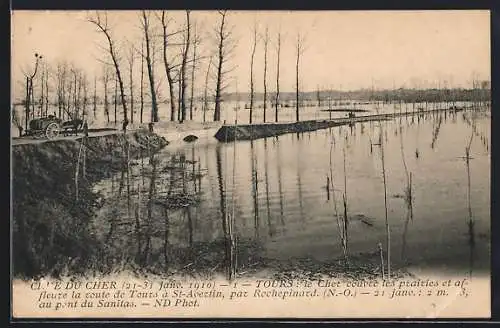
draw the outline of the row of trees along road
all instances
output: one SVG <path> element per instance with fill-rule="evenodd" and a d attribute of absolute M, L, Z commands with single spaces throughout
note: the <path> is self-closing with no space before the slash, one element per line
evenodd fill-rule
<path fill-rule="evenodd" d="M 119 40 L 114 33 L 114 28 L 108 19 L 107 12 L 96 12 L 88 15 L 87 20 L 103 38 L 102 55 L 97 59 L 102 65 L 101 76 L 90 79 L 83 69 L 70 62 L 60 61 L 52 65 L 44 60 L 37 53 L 35 67 L 29 72 L 24 72 L 25 78 L 26 97 L 23 102 L 25 109 L 25 129 L 30 119 L 55 113 L 59 117 L 63 119 L 85 118 L 89 113 L 89 106 L 92 110 L 93 116 L 97 116 L 97 103 L 104 104 L 104 117 L 108 123 L 122 121 L 134 123 L 134 119 L 143 124 L 145 104 L 148 96 L 151 104 L 150 122 L 159 122 L 158 95 L 159 88 L 165 87 L 169 98 L 169 120 L 182 122 L 193 119 L 195 78 L 201 75 L 204 79 L 201 105 L 203 112 L 203 122 L 208 119 L 209 104 L 213 102 L 213 121 L 221 121 L 221 103 L 231 81 L 231 74 L 236 66 L 230 62 L 237 44 L 233 34 L 234 26 L 230 24 L 228 11 L 218 11 L 216 23 L 206 37 L 202 37 L 199 24 L 192 18 L 190 10 L 185 10 L 184 23 L 174 26 L 173 21 L 166 11 L 141 11 L 137 16 L 138 25 L 141 30 L 141 41 Z M 269 99 L 267 79 L 269 43 L 271 39 L 267 25 L 261 34 L 254 22 L 250 67 L 250 113 L 249 122 L 252 123 L 255 103 L 254 72 L 257 44 L 263 42 L 264 80 L 264 98 L 263 121 L 268 120 L 267 111 L 267 102 L 271 101 L 274 106 L 274 121 L 278 122 L 279 118 L 278 112 L 280 101 L 280 58 L 283 39 L 282 31 L 277 31 L 274 43 L 277 61 L 274 99 Z M 296 100 L 299 100 L 299 82 L 300 60 L 304 50 L 304 37 L 298 33 L 296 41 Z M 134 110 L 135 98 L 134 67 L 140 62 L 139 110 Z M 212 42 L 213 46 L 203 47 L 208 51 L 200 52 L 201 42 Z M 157 53 L 160 53 L 164 70 L 158 70 Z M 14 113 L 14 122 L 21 130 L 18 113 Z M 34 95 L 36 83 L 40 90 L 40 98 L 36 99 Z M 296 101 L 296 119 L 299 120 L 299 101 Z M 122 118 L 117 118 L 118 106 L 121 106 Z M 207 72 L 200 72 L 200 66 L 204 62 Z M 114 117 L 110 118 L 111 105 L 114 105 Z M 49 104 L 53 105 L 58 109 L 49 111 Z M 166 87 L 161 84 L 162 79 L 166 81 Z M 166 75 L 158 78 L 161 71 Z M 113 97 L 109 95 L 110 91 L 114 92 Z M 140 117 L 133 117 L 135 112 Z"/>

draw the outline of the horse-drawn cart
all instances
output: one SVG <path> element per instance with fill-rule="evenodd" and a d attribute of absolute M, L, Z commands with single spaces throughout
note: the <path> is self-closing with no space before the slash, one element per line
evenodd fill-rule
<path fill-rule="evenodd" d="M 80 119 L 75 119 L 68 121 L 63 122 L 62 120 L 53 115 L 49 115 L 48 117 L 38 118 L 31 120 L 29 124 L 29 129 L 25 135 L 30 136 L 37 138 L 41 138 L 45 137 L 50 140 L 57 138 L 60 133 L 66 136 L 72 133 L 76 136 L 83 125 L 83 121 Z"/>
<path fill-rule="evenodd" d="M 50 140 L 56 138 L 59 134 L 61 130 L 62 120 L 56 117 L 52 116 L 47 117 L 39 118 L 31 120 L 29 124 L 29 130 L 25 131 L 27 136 L 40 137 L 45 137 Z"/>

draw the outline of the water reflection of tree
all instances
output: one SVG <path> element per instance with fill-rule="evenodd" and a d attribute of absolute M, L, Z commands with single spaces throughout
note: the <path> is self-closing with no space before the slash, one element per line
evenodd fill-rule
<path fill-rule="evenodd" d="M 433 133 L 432 137 L 431 148 L 434 149 L 435 147 L 436 142 L 437 142 L 440 130 L 442 123 L 442 117 L 440 113 L 437 120 L 437 122 L 433 129 Z"/>
<path fill-rule="evenodd" d="M 127 140 L 126 143 L 125 149 L 126 155 L 125 157 L 126 161 L 126 168 L 127 188 L 127 215 L 130 219 L 131 213 L 131 202 L 130 175 L 130 144 Z"/>
<path fill-rule="evenodd" d="M 280 141 L 278 136 L 276 136 L 275 142 L 274 144 L 276 147 L 277 160 L 276 160 L 278 175 L 278 188 L 280 207 L 280 221 L 283 227 L 285 226 L 284 215 L 284 200 L 282 182 L 282 177 L 281 164 L 282 166 L 281 158 L 280 145 Z"/>
<path fill-rule="evenodd" d="M 305 214 L 304 213 L 303 201 L 302 184 L 301 178 L 302 170 L 301 160 L 301 156 L 303 156 L 301 149 L 301 147 L 303 140 L 301 141 L 298 133 L 297 136 L 298 149 L 296 153 L 297 157 L 297 175 L 296 173 L 297 181 L 297 185 L 299 202 L 300 218 L 301 222 L 304 223 Z"/>
<path fill-rule="evenodd" d="M 409 222 L 413 220 L 413 199 L 412 176 L 412 172 L 408 168 L 405 157 L 403 135 L 403 127 L 400 120 L 399 124 L 400 136 L 400 147 L 402 162 L 405 174 L 405 185 L 404 190 L 403 197 L 406 207 L 406 217 L 404 225 L 402 240 L 402 247 L 401 258 L 404 259 L 406 250 L 406 239 L 409 223 Z"/>
<path fill-rule="evenodd" d="M 253 139 L 250 141 L 251 159 L 251 166 L 252 188 L 253 209 L 254 217 L 254 223 L 255 237 L 259 239 L 260 223 L 259 215 L 258 192 L 258 181 L 257 164 L 257 160 L 255 152 Z"/>
<path fill-rule="evenodd" d="M 469 274 L 472 275 L 473 259 L 474 250 L 475 244 L 475 238 L 474 229 L 475 221 L 473 215 L 471 201 L 471 185 L 470 162 L 471 159 L 470 152 L 473 140 L 476 130 L 475 117 L 473 112 L 471 119 L 470 126 L 471 124 L 471 134 L 467 145 L 465 149 L 465 158 L 467 174 L 467 198 L 468 216 L 468 220 L 467 224 L 468 228 L 468 241 L 470 252 L 470 270 Z"/>
<path fill-rule="evenodd" d="M 233 228 L 234 222 L 234 218 L 228 215 L 227 211 L 224 177 L 222 166 L 221 145 L 217 145 L 216 150 L 216 155 L 217 173 L 219 189 L 220 209 L 220 216 L 221 218 L 224 237 L 225 268 L 227 269 L 227 276 L 229 280 L 233 279 L 235 276 L 237 271 L 236 262 L 236 246 Z"/>
<path fill-rule="evenodd" d="M 116 202 L 119 202 L 122 193 L 125 186 L 125 178 L 127 175 L 127 188 L 129 185 L 128 173 L 129 169 L 129 157 L 128 153 L 129 149 L 128 145 L 128 141 L 125 140 L 125 144 L 122 146 L 122 150 L 120 158 L 120 176 L 118 190 L 115 199 Z M 113 207 L 111 213 L 110 224 L 110 228 L 107 235 L 106 240 L 107 244 L 112 238 L 117 226 L 118 220 L 119 215 L 117 207 Z M 129 206 L 130 193 L 130 189 L 128 187 L 127 197 L 127 202 Z M 112 183 L 112 195 L 114 192 L 114 186 L 115 188 L 114 180 L 114 176 L 113 174 Z M 127 208 L 130 209 L 130 207 Z"/>
<path fill-rule="evenodd" d="M 197 184 L 197 180 L 196 165 L 197 161 L 195 159 L 195 151 L 194 147 L 195 146 L 191 147 L 191 158 L 192 170 L 191 175 L 192 173 L 192 180 L 195 194 L 197 192 L 198 188 Z M 198 162 L 199 164 L 199 161 Z"/>
<path fill-rule="evenodd" d="M 264 141 L 264 151 L 265 173 L 265 184 L 266 190 L 265 188 L 266 198 L 267 217 L 268 223 L 269 235 L 271 238 L 274 234 L 274 229 L 272 225 L 269 194 L 269 172 L 268 174 L 269 168 L 268 148 L 267 145 L 267 138 L 265 138 Z"/>
<path fill-rule="evenodd" d="M 383 182 L 384 192 L 384 202 L 385 216 L 386 238 L 386 250 L 387 258 L 386 256 L 387 270 L 387 275 L 390 279 L 391 275 L 391 239 L 390 226 L 388 216 L 388 212 L 387 189 L 386 178 L 385 161 L 384 142 L 382 136 L 384 131 L 382 122 L 380 122 L 380 132 L 379 139 L 381 155 L 382 171 Z M 382 272 L 384 276 L 384 272 L 382 268 Z"/>
<path fill-rule="evenodd" d="M 186 232 L 180 232 L 187 237 L 189 247 L 186 251 L 191 254 L 190 250 L 194 243 L 194 221 L 191 206 L 197 202 L 197 193 L 193 189 L 200 190 L 195 185 L 201 174 L 192 169 L 189 164 L 195 165 L 195 161 L 187 161 L 183 154 L 177 154 L 170 156 L 159 156 L 151 152 L 147 153 L 149 161 L 147 165 L 143 159 L 133 165 L 129 160 L 128 148 L 124 147 L 125 151 L 122 157 L 123 161 L 119 167 L 120 171 L 118 175 L 120 180 L 117 191 L 112 191 L 112 196 L 109 208 L 111 212 L 110 223 L 110 229 L 105 240 L 109 242 L 108 257 L 113 262 L 119 260 L 123 263 L 128 261 L 126 253 L 135 254 L 133 261 L 142 268 L 147 269 L 157 266 L 159 257 L 164 257 L 164 268 L 167 269 L 170 263 L 170 255 L 173 249 L 169 241 L 171 233 L 171 219 L 173 214 L 187 224 Z M 163 243 L 163 247 L 156 247 L 159 243 Z M 135 166 L 137 175 L 132 174 Z M 187 256 L 186 261 L 191 257 Z M 120 215 L 124 218 L 119 219 Z"/>
<path fill-rule="evenodd" d="M 155 198 L 156 189 L 157 167 L 157 160 L 152 152 L 149 158 L 151 169 L 148 195 L 147 204 L 147 212 L 145 234 L 145 245 L 143 253 L 142 251 L 142 256 L 139 262 L 144 265 L 148 263 L 148 261 L 151 249 L 151 244 L 152 222 L 153 206 L 153 202 Z"/>
<path fill-rule="evenodd" d="M 348 239 L 347 218 L 344 216 L 339 215 L 335 190 L 334 178 L 333 174 L 334 170 L 333 152 L 335 144 L 335 136 L 332 132 L 329 151 L 329 174 L 327 177 L 327 186 L 328 200 L 330 199 L 329 194 L 331 188 L 333 202 L 334 214 L 336 218 L 337 226 L 342 247 L 343 255 L 346 264 L 348 261 Z"/>
<path fill-rule="evenodd" d="M 211 189 L 211 194 L 214 195 L 216 194 L 216 190 L 214 189 L 217 184 L 214 180 L 213 182 L 213 175 L 209 174 L 211 175 L 208 175 L 209 183 L 210 184 L 208 184 Z M 207 160 L 207 162 L 209 158 L 211 158 L 209 154 L 209 146 L 210 145 L 206 144 L 205 149 L 205 157 Z M 200 188 L 201 186 L 201 181 L 200 183 Z"/>

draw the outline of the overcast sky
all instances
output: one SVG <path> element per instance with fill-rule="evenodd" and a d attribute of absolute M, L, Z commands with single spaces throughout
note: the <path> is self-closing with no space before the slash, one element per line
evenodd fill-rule
<path fill-rule="evenodd" d="M 268 90 L 275 91 L 276 67 L 276 35 L 280 28 L 284 36 L 281 54 L 281 91 L 293 91 L 295 76 L 295 43 L 298 32 L 305 38 L 305 50 L 301 59 L 300 80 L 302 90 L 314 90 L 318 87 L 346 90 L 371 87 L 373 81 L 376 88 L 409 87 L 420 85 L 433 86 L 446 81 L 453 86 L 465 86 L 470 84 L 473 72 L 481 79 L 490 79 L 490 17 L 488 11 L 343 11 L 339 12 L 331 11 L 286 12 L 282 11 L 229 12 L 228 21 L 233 28 L 236 47 L 230 65 L 236 66 L 232 75 L 239 91 L 249 91 L 250 58 L 254 23 L 258 26 L 260 36 L 268 26 L 270 38 L 268 61 Z M 102 63 L 96 58 L 108 58 L 100 46 L 105 46 L 106 39 L 85 19 L 93 12 L 77 11 L 14 11 L 12 18 L 12 74 L 15 96 L 19 97 L 23 75 L 22 70 L 29 71 L 33 68 L 35 51 L 42 54 L 45 61 L 54 66 L 58 60 L 66 60 L 87 71 L 90 80 L 102 71 Z M 129 41 L 141 48 L 140 11 L 109 11 L 108 16 L 114 39 L 122 51 L 127 49 Z M 208 56 L 214 49 L 213 30 L 217 25 L 219 17 L 214 11 L 192 12 L 192 20 L 196 21 L 202 41 L 198 49 L 200 54 Z M 263 91 L 263 41 L 259 40 L 255 57 L 255 77 L 257 91 Z M 172 31 L 185 23 L 185 11 L 169 11 Z M 196 86 L 198 90 L 203 82 L 207 63 L 206 59 L 199 69 Z M 155 72 L 159 80 L 164 79 L 164 69 L 159 52 Z M 151 13 L 152 25 L 158 24 L 155 14 Z M 172 48 L 169 55 L 174 56 L 178 49 Z M 229 91 L 237 90 L 234 82 Z"/>

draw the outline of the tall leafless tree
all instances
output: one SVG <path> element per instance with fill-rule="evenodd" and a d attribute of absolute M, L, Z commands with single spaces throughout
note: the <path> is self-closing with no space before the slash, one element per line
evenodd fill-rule
<path fill-rule="evenodd" d="M 300 120 L 299 111 L 300 104 L 299 99 L 299 92 L 300 94 L 299 85 L 299 68 L 301 55 L 303 54 L 304 50 L 304 39 L 300 32 L 297 34 L 296 47 L 296 99 L 296 119 L 297 123 Z"/>
<path fill-rule="evenodd" d="M 204 90 L 203 103 L 203 122 L 206 122 L 206 113 L 208 106 L 208 85 L 211 67 L 212 65 L 212 57 L 213 59 L 212 55 L 209 59 L 209 63 L 207 69 L 205 80 Z"/>
<path fill-rule="evenodd" d="M 45 90 L 45 73 L 46 75 L 45 63 L 43 63 L 41 69 L 41 74 L 39 78 L 39 83 L 41 90 L 40 94 L 40 98 L 38 102 L 38 106 L 39 110 L 38 114 L 40 117 L 43 116 L 43 112 L 45 96 L 44 92 Z"/>
<path fill-rule="evenodd" d="M 29 76 L 25 76 L 26 81 L 25 86 L 26 91 L 25 102 L 25 129 L 27 132 L 28 128 L 29 117 L 30 107 L 30 80 Z"/>
<path fill-rule="evenodd" d="M 225 69 L 228 59 L 228 57 L 232 50 L 228 43 L 230 40 L 233 31 L 229 28 L 226 20 L 227 16 L 227 10 L 223 10 L 218 12 L 220 18 L 220 22 L 216 30 L 217 50 L 216 66 L 217 70 L 216 78 L 215 99 L 214 121 L 220 121 L 221 117 L 221 110 L 222 92 L 225 87 L 224 82 L 226 75 L 231 71 Z"/>
<path fill-rule="evenodd" d="M 178 106 L 177 117 L 177 121 L 179 121 L 179 123 L 182 119 L 182 71 L 180 67 L 179 68 L 177 71 L 177 75 L 174 80 L 178 82 L 178 91 L 177 89 L 178 95 L 178 101 L 177 108 Z M 182 49 L 180 55 L 182 59 L 183 54 L 183 50 Z"/>
<path fill-rule="evenodd" d="M 190 10 L 186 10 L 186 30 L 182 60 L 180 75 L 181 80 L 180 81 L 180 95 L 181 115 L 180 122 L 182 123 L 186 118 L 186 94 L 187 82 L 186 71 L 187 63 L 191 41 L 191 27 L 190 14 Z"/>
<path fill-rule="evenodd" d="M 317 106 L 320 107 L 321 107 L 321 93 L 319 85 L 317 85 L 316 96 L 317 102 Z"/>
<path fill-rule="evenodd" d="M 277 40 L 277 64 L 276 83 L 276 87 L 275 108 L 275 122 L 278 122 L 278 109 L 280 101 L 280 87 L 279 89 L 280 81 L 280 58 L 282 37 L 281 34 L 281 30 L 278 31 Z"/>
<path fill-rule="evenodd" d="M 82 118 L 85 119 L 87 115 L 88 95 L 88 82 L 87 77 L 85 73 L 82 73 L 80 76 L 80 82 L 81 88 L 83 92 L 82 107 Z"/>
<path fill-rule="evenodd" d="M 103 81 L 103 90 L 104 96 L 103 94 L 104 102 L 104 113 L 108 124 L 109 122 L 110 124 L 109 102 L 108 97 L 108 88 L 110 77 L 109 70 L 107 65 L 104 65 L 103 70 L 102 83 Z"/>
<path fill-rule="evenodd" d="M 257 42 L 257 26 L 256 22 L 254 22 L 253 33 L 253 41 L 251 53 L 250 68 L 250 102 L 249 123 L 252 124 L 253 120 L 254 95 L 254 76 L 253 71 L 255 54 L 256 50 Z"/>
<path fill-rule="evenodd" d="M 195 75 L 197 67 L 198 56 L 197 51 L 198 46 L 201 40 L 198 34 L 198 28 L 196 23 L 195 21 L 193 28 L 193 54 L 192 61 L 191 74 L 190 97 L 189 114 L 190 120 L 193 120 L 193 111 L 194 95 Z"/>
<path fill-rule="evenodd" d="M 95 17 L 89 17 L 88 21 L 93 24 L 97 27 L 99 31 L 103 33 L 108 41 L 109 53 L 113 62 L 119 84 L 121 101 L 123 109 L 124 122 L 125 126 L 128 122 L 128 116 L 127 103 L 125 98 L 124 85 L 120 69 L 119 62 L 119 57 L 117 52 L 115 48 L 114 40 L 112 39 L 111 30 L 108 24 L 107 16 L 106 12 L 103 19 L 99 13 L 96 13 Z"/>
<path fill-rule="evenodd" d="M 73 80 L 72 76 L 73 68 L 69 67 L 68 68 L 66 77 L 64 81 L 66 93 L 66 104 L 64 110 L 66 117 L 71 119 L 73 115 L 72 113 L 71 115 L 72 96 L 72 92 Z"/>
<path fill-rule="evenodd" d="M 35 91 L 34 80 L 36 79 L 31 79 L 30 84 L 31 93 L 30 94 L 31 98 L 30 102 L 31 106 L 31 113 L 33 120 L 35 117 L 35 107 L 36 103 L 35 96 Z"/>
<path fill-rule="evenodd" d="M 35 52 L 35 66 L 34 70 L 32 74 L 25 73 L 26 81 L 26 98 L 25 103 L 26 107 L 25 124 L 26 131 L 28 128 L 28 124 L 30 117 L 34 118 L 35 110 L 35 105 L 34 86 L 33 81 L 36 76 L 38 69 L 40 65 L 40 61 L 42 60 L 42 56 Z"/>
<path fill-rule="evenodd" d="M 141 41 L 141 69 L 140 88 L 140 123 L 143 123 L 144 100 L 144 41 Z"/>
<path fill-rule="evenodd" d="M 150 24 L 149 15 L 143 9 L 142 14 L 142 26 L 145 40 L 146 54 L 145 58 L 148 72 L 150 88 L 152 106 L 151 117 L 151 122 L 158 122 L 159 118 L 158 115 L 158 111 L 156 91 L 155 84 L 153 68 L 152 59 L 151 41 L 150 34 Z"/>
<path fill-rule="evenodd" d="M 93 113 L 94 121 L 97 117 L 97 77 L 95 74 L 94 79 L 94 85 L 93 102 Z"/>
<path fill-rule="evenodd" d="M 45 116 L 49 115 L 48 114 L 49 102 L 49 81 L 50 71 L 49 67 L 47 63 L 45 63 L 45 86 Z"/>
<path fill-rule="evenodd" d="M 269 34 L 268 27 L 267 25 L 265 29 L 264 40 L 264 68 L 263 85 L 264 93 L 263 98 L 264 96 L 263 111 L 263 121 L 266 122 L 267 99 L 267 62 L 268 50 Z"/>
<path fill-rule="evenodd" d="M 130 102 L 130 122 L 134 124 L 134 90 L 133 73 L 135 58 L 135 54 L 133 46 L 131 46 L 130 49 L 127 60 L 128 60 L 129 78 L 129 88 L 130 96 L 129 94 Z"/>
<path fill-rule="evenodd" d="M 173 66 L 170 62 L 167 55 L 167 49 L 169 46 L 169 38 L 175 34 L 179 33 L 179 31 L 168 33 L 168 27 L 169 21 L 167 18 L 166 12 L 162 10 L 161 16 L 162 34 L 163 48 L 162 46 L 163 54 L 163 58 L 167 80 L 168 82 L 170 102 L 170 120 L 175 122 L 176 105 L 175 86 L 175 82 L 173 77 L 172 66 Z"/>
<path fill-rule="evenodd" d="M 57 65 L 56 72 L 57 86 L 56 91 L 57 95 L 58 117 L 62 118 L 66 103 L 65 98 L 66 100 L 66 92 L 65 94 L 66 89 L 66 85 L 67 67 L 66 63 L 59 62 Z"/>
<path fill-rule="evenodd" d="M 78 71 L 74 66 L 71 70 L 73 74 L 73 85 L 72 83 L 73 89 L 73 110 L 74 110 L 73 114 L 70 112 L 68 112 L 70 119 L 77 119 L 79 116 L 79 111 L 80 107 L 79 104 L 78 89 L 79 91 L 78 82 L 79 82 L 78 75 L 79 75 Z"/>

